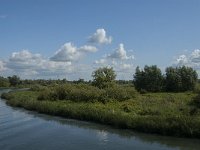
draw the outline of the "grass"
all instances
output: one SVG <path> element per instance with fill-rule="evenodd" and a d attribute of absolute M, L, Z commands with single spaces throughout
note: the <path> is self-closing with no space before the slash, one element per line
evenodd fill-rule
<path fill-rule="evenodd" d="M 61 100 L 38 100 L 38 96 L 42 93 L 38 91 L 18 91 L 16 92 L 12 92 L 2 95 L 3 98 L 7 99 L 7 103 L 12 106 L 21 107 L 29 110 L 33 110 L 42 113 L 59 116 L 76 119 L 90 121 L 111 125 L 118 128 L 122 128 L 131 129 L 148 133 L 155 133 L 163 135 L 179 136 L 186 137 L 200 138 L 200 108 L 195 106 L 192 102 L 194 97 L 198 95 L 191 92 L 183 93 L 155 93 L 139 94 L 133 98 L 122 101 L 110 100 L 105 103 L 98 101 L 83 101 Z"/>

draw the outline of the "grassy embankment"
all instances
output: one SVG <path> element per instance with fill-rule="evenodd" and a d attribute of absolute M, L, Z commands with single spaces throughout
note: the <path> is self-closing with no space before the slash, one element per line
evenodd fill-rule
<path fill-rule="evenodd" d="M 125 128 L 148 133 L 155 133 L 165 135 L 200 138 L 200 110 L 199 99 L 193 100 L 198 95 L 191 92 L 181 93 L 152 93 L 140 94 L 135 91 L 130 89 L 130 87 L 124 87 L 118 90 L 116 89 L 108 89 L 103 91 L 95 88 L 92 91 L 93 86 L 88 88 L 79 86 L 66 86 L 65 88 L 61 87 L 54 87 L 41 89 L 42 91 L 36 89 L 27 91 L 22 91 L 12 92 L 2 95 L 3 98 L 7 99 L 7 103 L 12 106 L 21 107 L 29 110 L 33 110 L 42 113 L 70 118 L 97 122 L 99 123 L 111 125 L 118 128 Z M 130 92 L 124 93 L 126 90 Z"/>

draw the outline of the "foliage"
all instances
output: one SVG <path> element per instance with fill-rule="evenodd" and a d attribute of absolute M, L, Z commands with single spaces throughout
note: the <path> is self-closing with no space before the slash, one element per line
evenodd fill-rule
<path fill-rule="evenodd" d="M 105 90 L 104 95 L 101 95 L 102 97 L 107 98 L 114 100 L 122 101 L 132 99 L 130 98 L 135 98 L 137 96 L 137 92 L 135 91 L 134 87 L 126 86 L 114 85 L 116 86 L 105 88 Z"/>
<path fill-rule="evenodd" d="M 140 70 L 139 67 L 137 67 L 134 75 L 134 84 L 137 90 L 141 92 L 142 93 L 146 93 L 142 91 L 155 92 L 163 91 L 170 92 L 177 92 L 192 91 L 196 89 L 197 91 L 197 81 L 198 77 L 196 71 L 194 70 L 190 67 L 184 67 L 186 66 L 179 67 L 173 68 L 175 67 L 170 67 L 166 68 L 166 74 L 164 75 L 162 75 L 161 70 L 155 66 L 146 66 L 145 65 L 144 70 Z"/>
<path fill-rule="evenodd" d="M 166 87 L 166 91 L 171 91 L 175 92 L 182 91 L 189 91 L 194 90 L 196 85 L 198 76 L 197 75 L 196 71 L 189 67 L 181 66 L 183 67 L 175 67 L 177 68 L 170 67 L 166 68 L 166 82 L 165 80 Z"/>
<path fill-rule="evenodd" d="M 188 105 L 197 94 L 191 93 L 150 93 L 142 95 L 136 99 L 133 99 L 121 102 L 117 101 L 111 101 L 105 104 L 97 102 L 91 103 L 84 102 L 62 101 L 47 101 L 49 100 L 38 101 L 37 98 L 40 92 L 32 91 L 21 91 L 17 92 L 8 93 L 7 96 L 8 98 L 7 103 L 13 106 L 22 107 L 29 110 L 35 110 L 41 113 L 60 116 L 77 119 L 97 122 L 114 126 L 120 128 L 126 128 L 149 133 L 156 133 L 164 135 L 183 136 L 200 138 L 200 120 L 197 115 L 193 115 L 189 114 L 191 105 Z"/>
<path fill-rule="evenodd" d="M 109 87 L 102 89 L 97 88 L 99 87 L 90 86 L 92 85 L 82 84 L 67 84 L 63 85 L 59 85 L 51 87 L 41 92 L 38 98 L 40 100 L 69 100 L 79 102 L 83 101 L 86 102 L 92 102 L 99 101 L 105 103 L 105 102 L 110 100 L 121 101 L 127 100 L 135 97 L 137 94 L 133 87 L 127 86 L 114 85 L 113 87 Z"/>
<path fill-rule="evenodd" d="M 8 77 L 9 81 L 11 86 L 15 86 L 19 84 L 20 84 L 20 78 L 18 76 L 14 75 L 12 77 Z"/>
<path fill-rule="evenodd" d="M 136 69 L 136 71 L 134 77 L 134 84 L 137 90 L 142 91 L 140 90 L 144 90 L 152 92 L 157 92 L 162 90 L 163 88 L 163 83 L 164 79 L 162 75 L 161 70 L 155 65 L 151 66 L 146 66 L 145 65 L 144 70 L 140 70 L 138 66 Z"/>
<path fill-rule="evenodd" d="M 8 79 L 0 76 L 0 87 L 9 87 L 9 83 Z"/>
<path fill-rule="evenodd" d="M 31 91 L 39 91 L 37 92 L 42 91 L 43 91 L 47 89 L 47 88 L 48 87 L 37 84 L 34 84 L 36 85 L 32 85 L 30 88 Z"/>
<path fill-rule="evenodd" d="M 105 88 L 111 86 L 112 86 L 113 83 L 116 77 L 115 70 L 114 72 L 113 68 L 103 67 L 104 68 L 100 68 L 96 70 L 92 73 L 93 81 L 93 85 L 100 88 Z"/>

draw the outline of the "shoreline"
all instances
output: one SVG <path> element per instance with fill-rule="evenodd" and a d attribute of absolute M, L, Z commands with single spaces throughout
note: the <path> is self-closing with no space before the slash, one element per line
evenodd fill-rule
<path fill-rule="evenodd" d="M 200 138 L 200 117 L 195 117 L 180 115 L 175 116 L 169 115 L 170 116 L 148 115 L 134 115 L 136 116 L 131 115 L 127 112 L 120 111 L 111 106 L 100 103 L 87 103 L 67 101 L 40 101 L 36 100 L 37 92 L 36 93 L 29 91 L 17 91 L 4 94 L 2 98 L 5 99 L 7 104 L 14 107 L 21 107 L 25 109 L 37 112 L 54 116 L 58 116 L 66 118 L 92 122 L 108 125 L 116 128 L 125 129 L 130 129 L 134 131 L 146 133 L 151 133 L 161 135 L 180 137 L 196 138 Z"/>

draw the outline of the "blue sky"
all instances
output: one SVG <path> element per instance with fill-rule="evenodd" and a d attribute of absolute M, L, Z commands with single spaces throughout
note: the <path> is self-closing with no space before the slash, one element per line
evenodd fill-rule
<path fill-rule="evenodd" d="M 132 0 L 80 0 L 0 0 L 0 74 L 6 76 L 16 74 L 24 78 L 66 78 L 71 80 L 80 78 L 91 79 L 91 72 L 95 69 L 102 66 L 112 66 L 116 70 L 119 79 L 131 79 L 136 66 L 152 65 L 155 64 L 162 68 L 172 65 L 185 65 L 193 67 L 199 71 L 200 65 L 200 7 L 200 0 Z"/>

